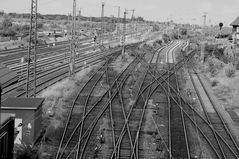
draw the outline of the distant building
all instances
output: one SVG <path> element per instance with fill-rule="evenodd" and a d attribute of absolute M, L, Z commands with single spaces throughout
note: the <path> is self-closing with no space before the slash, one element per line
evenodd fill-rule
<path fill-rule="evenodd" d="M 233 28 L 232 30 L 233 36 L 233 38 L 235 41 L 237 43 L 239 39 L 239 17 L 238 17 L 230 24 Z"/>

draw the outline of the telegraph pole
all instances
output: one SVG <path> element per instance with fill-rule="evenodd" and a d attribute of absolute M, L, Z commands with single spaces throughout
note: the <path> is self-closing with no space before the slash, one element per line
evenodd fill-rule
<path fill-rule="evenodd" d="M 70 70 L 70 75 L 73 75 L 75 70 L 75 64 L 76 48 L 76 0 L 73 0 L 73 8 L 72 23 L 71 39 L 70 50 L 70 64 L 69 62 Z"/>
<path fill-rule="evenodd" d="M 78 21 L 80 25 L 81 13 L 81 7 L 79 10 Z"/>
<path fill-rule="evenodd" d="M 37 43 L 37 0 L 31 0 L 31 11 L 30 20 L 29 41 L 28 53 L 27 60 L 27 73 L 26 92 L 26 97 L 31 97 L 30 91 L 31 92 L 33 89 L 33 96 L 36 97 L 36 65 Z"/>
<path fill-rule="evenodd" d="M 127 10 L 125 9 L 123 21 L 123 29 L 122 44 L 122 58 L 124 61 L 125 55 L 125 47 L 126 33 L 126 18 Z"/>
<path fill-rule="evenodd" d="M 67 24 L 71 23 L 70 22 L 70 13 L 68 13 L 67 20 Z"/>
<path fill-rule="evenodd" d="M 117 32 L 119 37 L 120 35 L 120 6 L 118 6 L 118 18 L 117 22 L 118 20 L 117 25 Z"/>
<path fill-rule="evenodd" d="M 132 10 L 132 15 L 131 20 L 134 20 L 134 15 L 135 9 Z"/>
<path fill-rule="evenodd" d="M 206 22 L 207 14 L 205 11 L 203 14 L 204 21 L 203 22 L 203 26 L 205 27 L 206 26 Z"/>
<path fill-rule="evenodd" d="M 117 23 L 116 30 L 117 28 L 117 35 L 119 38 L 120 40 L 120 6 L 113 6 L 118 8 L 118 12 Z"/>

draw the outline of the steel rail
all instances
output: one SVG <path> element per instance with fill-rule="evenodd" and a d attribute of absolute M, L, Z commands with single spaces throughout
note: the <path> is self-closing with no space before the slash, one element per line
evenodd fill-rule
<path fill-rule="evenodd" d="M 216 133 L 218 136 L 228 148 L 234 155 L 237 159 L 237 155 L 236 157 L 235 153 L 230 147 L 220 134 L 217 130 L 216 130 L 205 120 L 203 116 L 192 107 L 192 105 L 186 102 L 180 94 L 180 96 L 181 100 L 187 105 L 188 105 L 190 109 L 191 109 L 199 116 L 201 120 L 207 124 L 209 128 L 214 129 Z M 174 101 L 179 107 L 183 109 L 175 99 L 170 93 L 168 93 Z M 208 138 L 206 139 L 205 133 L 204 135 L 205 139 L 209 141 L 210 146 L 212 147 L 214 151 L 216 151 L 214 147 L 210 142 Z M 185 110 L 183 110 L 184 112 L 188 117 L 191 121 L 190 115 L 189 117 Z M 164 79 L 162 80 L 167 83 L 167 82 L 161 75 L 160 79 Z M 171 86 L 170 86 L 173 91 L 176 92 L 178 92 Z M 201 129 L 199 127 L 199 129 L 201 133 Z M 160 81 L 157 80 L 158 84 Z M 153 77 L 156 79 L 157 79 L 157 77 Z M 218 157 L 220 156 L 216 153 Z M 161 81 L 160 85 L 162 83 Z M 194 122 L 193 122 L 194 124 L 196 123 Z"/>
<path fill-rule="evenodd" d="M 187 153 L 187 158 L 191 159 L 189 158 L 191 158 L 190 156 L 190 152 L 188 140 L 187 132 L 186 128 L 184 115 L 182 110 L 180 109 L 181 118 L 183 126 L 184 136 L 186 145 Z M 182 103 L 180 98 L 179 95 L 180 94 L 179 85 L 177 74 L 177 69 L 176 71 L 175 65 L 173 65 L 174 70 L 175 74 L 176 84 L 177 93 L 178 91 L 177 95 L 179 102 L 179 103 L 182 108 Z M 172 55 L 173 63 L 175 63 L 175 57 L 173 52 Z M 182 46 L 182 44 L 179 44 L 178 47 Z"/>
<path fill-rule="evenodd" d="M 97 99 L 99 100 L 95 102 L 95 105 L 94 103 L 92 107 L 86 114 L 86 118 L 96 106 L 103 98 L 103 97 L 108 93 L 109 89 L 110 91 L 115 82 L 112 84 L 112 85 L 105 93 L 100 99 Z M 80 121 L 77 125 L 73 131 L 66 144 L 64 148 L 63 147 L 63 151 L 64 151 L 70 142 L 76 131 L 82 123 L 82 121 Z M 101 114 L 103 110 L 103 112 L 108 108 L 109 100 L 108 100 L 106 104 L 102 107 Z M 131 65 L 129 65 L 121 72 L 120 76 L 117 77 L 120 77 L 124 71 L 126 71 L 126 69 Z M 114 92 L 112 96 L 113 99 L 117 93 L 118 92 Z M 83 135 L 83 139 L 84 137 L 86 135 Z M 92 126 L 91 124 L 90 128 Z M 86 132 L 88 131 L 87 129 Z"/>
<path fill-rule="evenodd" d="M 222 123 L 224 129 L 231 140 L 234 146 L 236 147 L 234 147 L 238 152 L 238 146 L 230 131 L 227 126 L 224 120 L 221 115 L 218 111 L 207 90 L 201 79 L 196 72 L 196 75 L 201 85 L 207 96 L 215 111 L 218 116 L 219 119 Z M 208 121 L 212 126 L 213 128 L 213 125 L 207 112 L 204 104 L 198 90 L 194 81 L 194 79 L 193 79 L 191 74 L 189 74 L 195 90 L 198 97 L 201 105 L 203 109 L 205 114 Z M 226 144 L 227 146 L 234 155 L 235 156 L 239 157 L 234 151 L 232 151 L 231 147 L 226 141 Z M 220 147 L 224 158 L 226 158 L 226 155 L 222 147 Z M 217 138 L 217 139 L 219 143 L 220 144 L 219 140 L 217 136 L 217 134 L 215 134 Z M 216 130 L 214 127 L 213 132 L 215 133 L 215 129 Z"/>
<path fill-rule="evenodd" d="M 56 159 L 58 159 L 59 153 L 60 155 L 60 150 L 61 148 L 66 134 L 70 121 L 74 108 L 78 99 L 78 98 L 83 90 L 91 79 L 93 79 L 93 78 L 100 70 L 105 64 L 105 63 L 98 69 L 96 69 L 98 70 L 94 72 L 94 73 L 90 78 L 83 86 L 78 92 L 75 99 L 74 100 L 71 106 L 70 112 L 69 112 L 66 123 L 64 129 L 60 142 L 57 152 L 56 157 Z"/>

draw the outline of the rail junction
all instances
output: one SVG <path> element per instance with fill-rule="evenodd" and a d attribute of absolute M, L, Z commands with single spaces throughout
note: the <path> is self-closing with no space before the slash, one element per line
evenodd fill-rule
<path fill-rule="evenodd" d="M 75 62 L 76 66 L 76 72 L 97 64 L 99 66 L 94 69 L 88 74 L 89 78 L 83 82 L 82 86 L 68 108 L 66 121 L 63 121 L 64 125 L 57 130 L 57 134 L 45 134 L 47 138 L 51 138 L 52 142 L 48 145 L 53 146 L 52 157 L 57 159 L 68 158 L 126 158 L 124 159 L 132 158 L 136 159 L 147 158 L 202 158 L 239 158 L 239 151 L 238 142 L 234 134 L 214 102 L 211 98 L 200 76 L 195 69 L 187 67 L 197 51 L 193 50 L 186 52 L 180 50 L 185 50 L 189 44 L 187 41 L 173 41 L 165 45 L 152 49 L 144 47 L 145 42 L 142 42 L 126 45 L 125 49 L 126 53 L 125 57 L 122 56 L 121 47 L 115 47 L 104 50 L 97 49 L 91 39 L 84 39 Z M 37 63 L 37 94 L 46 88 L 69 76 L 69 67 L 68 42 L 60 42 L 54 46 L 39 46 L 39 53 Z M 3 89 L 2 102 L 9 97 L 25 97 L 26 63 L 20 63 L 20 59 L 26 50 L 12 49 L 14 50 L 1 51 L 1 62 L 17 73 L 19 78 L 17 83 Z M 182 93 L 182 74 L 187 74 L 192 84 L 195 95 L 195 101 L 199 106 L 195 107 L 195 104 L 189 103 Z M 104 43 L 106 44 L 118 43 L 119 39 L 116 39 Z M 120 61 L 120 66 L 116 63 Z"/>

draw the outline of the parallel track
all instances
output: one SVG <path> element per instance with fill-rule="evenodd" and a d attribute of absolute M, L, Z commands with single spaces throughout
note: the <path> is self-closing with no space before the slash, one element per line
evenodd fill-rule
<path fill-rule="evenodd" d="M 194 75 L 190 74 L 189 72 L 190 79 L 192 82 L 195 91 L 199 100 L 199 101 L 204 113 L 203 115 L 205 116 L 207 122 L 213 127 L 210 128 L 206 127 L 202 130 L 207 131 L 207 133 L 205 133 L 213 144 L 216 151 L 215 154 L 221 158 L 239 158 L 239 149 L 238 144 L 235 138 L 229 128 L 226 122 L 218 110 L 217 106 L 214 103 L 199 75 L 194 71 Z M 208 107 L 212 107 L 215 112 L 213 113 L 208 112 L 201 95 L 200 96 L 199 90 L 197 85 L 196 87 L 196 82 L 202 88 L 206 95 L 208 99 L 206 100 L 210 101 L 210 105 L 206 106 Z"/>

